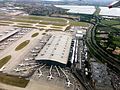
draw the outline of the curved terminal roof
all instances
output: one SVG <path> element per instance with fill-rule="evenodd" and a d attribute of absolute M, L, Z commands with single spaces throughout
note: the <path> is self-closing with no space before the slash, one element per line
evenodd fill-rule
<path fill-rule="evenodd" d="M 69 53 L 70 48 L 72 39 L 72 36 L 66 35 L 58 35 L 56 36 L 52 36 L 47 43 L 43 48 L 41 51 L 35 59 L 36 60 L 44 61 L 48 61 L 57 62 L 63 64 L 67 64 Z"/>

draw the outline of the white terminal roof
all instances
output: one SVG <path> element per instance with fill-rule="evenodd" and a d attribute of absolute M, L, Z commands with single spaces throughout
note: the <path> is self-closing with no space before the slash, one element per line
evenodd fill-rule
<path fill-rule="evenodd" d="M 108 7 L 100 7 L 101 11 L 100 10 L 100 15 L 111 16 L 120 16 L 120 8 L 113 8 L 109 9 Z"/>
<path fill-rule="evenodd" d="M 46 60 L 53 61 L 64 64 L 67 64 L 69 53 L 70 48 L 72 39 L 72 36 L 66 35 L 59 35 L 55 36 L 52 36 L 45 46 L 43 48 L 36 58 L 34 59 L 37 60 Z"/>
<path fill-rule="evenodd" d="M 14 34 L 18 32 L 20 30 L 13 30 L 15 31 L 10 31 L 6 34 L 0 37 L 0 42 Z"/>
<path fill-rule="evenodd" d="M 69 9 L 69 11 L 67 12 L 71 13 L 84 14 L 94 14 L 94 13 L 96 10 L 94 6 L 81 6 L 67 5 L 54 5 L 57 7 L 65 9 Z"/>

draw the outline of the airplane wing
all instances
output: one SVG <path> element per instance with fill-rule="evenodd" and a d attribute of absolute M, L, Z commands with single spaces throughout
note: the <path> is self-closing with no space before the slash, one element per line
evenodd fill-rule
<path fill-rule="evenodd" d="M 118 7 L 120 6 L 120 0 L 118 0 L 112 3 L 107 7 L 111 8 Z"/>

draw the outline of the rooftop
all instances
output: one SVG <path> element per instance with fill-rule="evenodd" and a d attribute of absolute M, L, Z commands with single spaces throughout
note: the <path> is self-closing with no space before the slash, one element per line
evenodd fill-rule
<path fill-rule="evenodd" d="M 55 36 L 53 35 L 43 48 L 36 58 L 34 59 L 44 61 L 50 61 L 57 62 L 63 64 L 67 64 L 69 53 L 70 48 L 72 39 L 72 37 L 68 35 L 61 35 Z"/>
<path fill-rule="evenodd" d="M 96 10 L 94 6 L 81 6 L 67 5 L 54 5 L 57 7 L 65 9 L 69 9 L 69 11 L 67 12 L 71 13 L 84 14 L 94 14 L 94 13 Z"/>

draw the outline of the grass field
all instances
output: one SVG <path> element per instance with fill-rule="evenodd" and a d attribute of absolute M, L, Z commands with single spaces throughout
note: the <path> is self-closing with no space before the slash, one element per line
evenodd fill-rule
<path fill-rule="evenodd" d="M 22 49 L 30 43 L 30 40 L 27 40 L 23 42 L 15 48 L 15 51 L 21 50 Z"/>
<path fill-rule="evenodd" d="M 0 24 L 2 26 L 9 26 L 9 24 L 1 23 Z"/>
<path fill-rule="evenodd" d="M 5 57 L 0 60 L 0 67 L 1 69 L 4 65 L 5 64 L 10 60 L 12 56 L 10 55 L 9 55 Z"/>
<path fill-rule="evenodd" d="M 27 28 L 37 28 L 35 27 L 24 25 L 14 25 L 14 27 L 18 27 Z"/>
<path fill-rule="evenodd" d="M 5 24 L 13 24 L 13 22 L 9 21 L 0 21 L 0 23 Z"/>
<path fill-rule="evenodd" d="M 89 23 L 83 22 L 78 22 L 71 20 L 70 21 L 71 26 L 79 26 L 88 27 L 89 25 Z"/>
<path fill-rule="evenodd" d="M 39 35 L 39 33 L 35 33 L 30 37 L 35 37 Z"/>
<path fill-rule="evenodd" d="M 33 25 L 30 23 L 18 23 L 18 25 Z"/>
<path fill-rule="evenodd" d="M 15 86 L 25 88 L 29 81 L 30 80 L 23 79 L 25 78 L 20 78 L 16 76 L 9 75 L 5 74 L 0 74 L 0 82 L 3 83 Z"/>
<path fill-rule="evenodd" d="M 116 20 L 101 20 L 101 23 L 109 26 L 120 25 L 120 21 Z"/>
<path fill-rule="evenodd" d="M 50 25 L 63 26 L 64 26 L 68 24 L 62 23 L 50 22 L 46 22 L 42 21 L 44 22 L 39 22 L 39 24 Z"/>
<path fill-rule="evenodd" d="M 120 29 L 120 25 L 115 25 L 112 27 L 119 29 Z"/>
<path fill-rule="evenodd" d="M 51 28 L 62 29 L 62 27 L 52 26 L 51 27 Z"/>
<path fill-rule="evenodd" d="M 44 25 L 35 25 L 38 27 L 47 27 Z"/>
<path fill-rule="evenodd" d="M 53 22 L 59 21 L 57 22 L 62 22 L 66 23 L 67 21 L 64 19 L 60 18 L 56 18 L 44 16 L 35 16 L 32 15 L 28 16 L 22 16 L 18 18 L 27 19 L 38 20 L 51 21 L 55 21 Z"/>
<path fill-rule="evenodd" d="M 35 23 L 39 23 L 39 21 L 35 20 L 22 19 L 14 19 L 13 21 L 13 19 L 10 21 L 17 22 L 21 22 L 26 23 L 30 23 L 34 24 Z"/>

